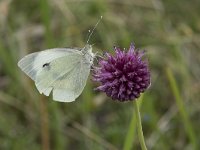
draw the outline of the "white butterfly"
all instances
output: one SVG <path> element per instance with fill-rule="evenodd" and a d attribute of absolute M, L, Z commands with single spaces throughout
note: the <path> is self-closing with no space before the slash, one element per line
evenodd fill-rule
<path fill-rule="evenodd" d="M 53 96 L 54 101 L 67 102 L 71 102 L 75 100 L 82 92 L 86 84 L 93 61 L 95 55 L 92 51 L 92 46 L 88 44 L 91 35 L 98 24 L 102 18 L 102 15 L 101 17 L 95 26 L 90 34 L 85 47 L 81 49 L 77 48 L 71 49 L 73 48 L 58 48 L 50 49 L 30 54 L 21 59 L 18 63 L 18 65 L 21 69 L 23 71 L 34 81 L 37 88 L 40 93 L 49 96 L 52 90 Z"/>
<path fill-rule="evenodd" d="M 35 84 L 40 93 L 48 96 L 53 90 L 53 99 L 57 101 L 64 102 L 71 102 L 75 100 L 82 92 L 86 84 L 87 78 L 88 78 L 91 66 L 93 63 L 94 53 L 92 53 L 92 46 L 88 44 L 82 49 L 58 48 L 50 49 L 30 54 L 21 59 L 18 63 L 18 65 L 31 79 L 35 81 Z"/>

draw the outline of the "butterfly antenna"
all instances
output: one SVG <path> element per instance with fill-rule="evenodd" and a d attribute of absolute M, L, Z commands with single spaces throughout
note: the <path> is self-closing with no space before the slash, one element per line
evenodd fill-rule
<path fill-rule="evenodd" d="M 103 16 L 101 16 L 99 20 L 97 22 L 91 32 L 89 29 L 89 33 L 90 33 L 88 37 L 87 43 L 87 45 L 94 31 L 98 25 L 101 20 L 102 20 Z"/>

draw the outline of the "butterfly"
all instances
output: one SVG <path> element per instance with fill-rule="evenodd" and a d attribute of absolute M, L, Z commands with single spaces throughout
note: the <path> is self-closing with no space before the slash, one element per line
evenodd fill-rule
<path fill-rule="evenodd" d="M 86 82 L 90 72 L 90 69 L 93 63 L 94 54 L 92 51 L 92 46 L 87 44 L 84 48 L 80 49 L 60 48 L 56 48 L 30 54 L 21 59 L 18 63 L 18 65 L 21 69 L 24 72 L 34 81 L 37 88 L 40 93 L 49 96 L 52 90 L 53 94 L 53 99 L 57 101 L 66 102 L 70 102 L 75 100 L 82 92 L 86 84 Z"/>
<path fill-rule="evenodd" d="M 53 95 L 53 100 L 63 102 L 71 102 L 75 100 L 82 92 L 86 84 L 95 55 L 92 51 L 92 45 L 88 44 L 91 35 L 96 27 L 100 21 L 100 19 L 95 26 L 90 34 L 86 45 L 82 48 L 55 48 L 29 54 L 21 59 L 18 63 L 18 65 L 24 73 L 26 73 L 35 83 L 36 87 L 40 93 L 49 96 L 52 91 Z"/>

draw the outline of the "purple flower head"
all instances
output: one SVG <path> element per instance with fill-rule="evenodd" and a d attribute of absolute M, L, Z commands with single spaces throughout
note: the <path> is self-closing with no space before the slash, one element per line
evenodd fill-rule
<path fill-rule="evenodd" d="M 114 56 L 108 53 L 105 54 L 106 57 L 100 60 L 98 65 L 100 66 L 95 68 L 94 69 L 93 76 L 93 80 L 101 83 L 101 85 L 95 89 L 105 92 L 109 97 L 110 97 L 115 100 L 124 101 L 134 100 L 135 99 L 139 97 L 141 93 L 143 93 L 150 85 L 150 72 L 148 66 L 148 62 L 142 59 L 144 52 L 142 52 L 135 50 L 135 48 L 133 44 L 131 44 L 129 49 L 126 53 L 126 51 L 121 49 L 114 46 L 115 52 Z"/>

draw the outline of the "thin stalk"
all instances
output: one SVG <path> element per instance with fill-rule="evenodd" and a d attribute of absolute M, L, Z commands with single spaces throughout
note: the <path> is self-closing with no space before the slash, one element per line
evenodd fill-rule
<path fill-rule="evenodd" d="M 49 150 L 50 148 L 50 143 L 49 139 L 50 139 L 49 135 L 50 135 L 49 130 L 49 126 L 48 109 L 48 105 L 47 100 L 46 98 L 41 96 L 42 98 L 40 99 L 41 115 L 41 127 L 42 145 L 42 150 Z M 45 42 L 48 47 L 52 47 L 54 44 L 52 33 L 50 27 L 50 23 L 51 17 L 50 19 L 51 13 L 50 15 L 51 10 L 49 5 L 49 1 L 47 0 L 40 0 L 40 8 L 41 20 L 45 28 L 45 35 L 44 33 L 45 38 Z M 56 108 L 53 110 L 56 111 Z M 57 145 L 57 144 L 58 143 L 54 144 Z"/>
<path fill-rule="evenodd" d="M 39 96 L 41 97 L 40 99 L 40 103 L 41 119 L 41 132 L 42 146 L 42 150 L 50 150 L 49 135 L 49 125 L 48 114 L 47 105 L 47 101 L 46 103 L 47 99 L 43 96 Z"/>
<path fill-rule="evenodd" d="M 132 148 L 135 136 L 136 126 L 136 119 L 134 109 L 133 112 L 130 124 L 129 125 L 129 129 L 128 129 L 124 144 L 123 149 L 124 150 L 131 150 Z M 143 93 L 138 100 L 139 104 L 139 108 L 141 106 L 143 98 Z"/>
<path fill-rule="evenodd" d="M 147 150 L 143 134 L 142 126 L 140 113 L 138 104 L 136 103 L 138 103 L 136 99 L 134 102 L 134 108 L 136 120 L 138 133 L 140 143 L 142 150 Z"/>

